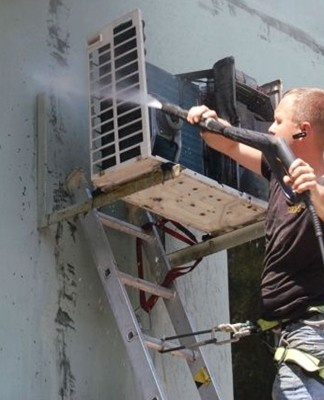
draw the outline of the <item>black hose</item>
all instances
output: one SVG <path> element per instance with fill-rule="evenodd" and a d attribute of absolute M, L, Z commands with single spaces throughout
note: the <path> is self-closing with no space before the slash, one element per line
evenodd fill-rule
<path fill-rule="evenodd" d="M 314 206 L 308 195 L 308 199 L 304 201 L 309 212 L 311 217 L 315 232 L 315 236 L 317 237 L 321 256 L 322 258 L 323 266 L 324 264 L 324 245 L 323 232 L 320 220 L 317 214 Z"/>
<path fill-rule="evenodd" d="M 322 229 L 320 220 L 312 203 L 309 192 L 303 193 L 297 196 L 283 181 L 283 176 L 287 174 L 291 164 L 296 158 L 291 149 L 283 138 L 279 138 L 260 132 L 230 126 L 226 126 L 215 119 L 211 118 L 200 122 L 196 125 L 203 129 L 225 137 L 231 140 L 242 143 L 259 150 L 263 153 L 270 166 L 271 169 L 277 178 L 286 196 L 293 201 L 298 201 L 303 200 L 310 213 L 312 222 L 315 230 L 315 235 L 318 239 L 319 246 L 323 265 L 324 267 L 324 242 Z M 166 113 L 187 121 L 188 111 L 174 104 L 168 103 L 162 103 L 162 110 Z"/>

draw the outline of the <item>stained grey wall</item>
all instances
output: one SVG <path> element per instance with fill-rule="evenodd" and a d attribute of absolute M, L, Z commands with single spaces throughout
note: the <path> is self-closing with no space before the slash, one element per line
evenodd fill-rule
<path fill-rule="evenodd" d="M 141 399 L 136 390 L 136 384 L 100 286 L 83 238 L 74 222 L 60 224 L 40 233 L 37 229 L 36 141 L 36 96 L 45 90 L 48 95 L 47 122 L 50 156 L 47 174 L 50 190 L 49 203 L 55 210 L 69 203 L 64 187 L 65 176 L 75 167 L 88 168 L 85 38 L 115 18 L 138 7 L 142 9 L 146 22 L 147 60 L 173 73 L 210 68 L 215 61 L 225 56 L 234 55 L 238 68 L 262 83 L 281 77 L 285 87 L 308 85 L 323 86 L 324 49 L 322 16 L 324 12 L 324 3 L 320 0 L 259 1 L 255 0 L 176 0 L 105 1 L 49 0 L 2 0 L 0 6 L 0 121 L 0 173 L 2 188 L 0 195 L 1 216 L 0 233 L 0 252 L 1 256 L 0 307 L 0 397 L 5 400 L 82 399 Z M 194 274 L 179 283 L 198 328 L 228 319 L 226 254 L 211 256 Z M 190 381 L 185 380 L 183 364 L 155 357 L 156 364 L 167 385 L 170 399 L 195 399 Z M 211 350 L 224 400 L 232 398 L 230 359 L 230 348 Z M 134 264 L 134 244 L 131 239 L 112 233 L 111 238 L 119 265 L 124 268 Z M 160 304 L 150 319 L 143 315 L 143 323 L 148 327 L 152 322 L 158 335 L 162 332 L 164 320 L 163 308 Z"/>

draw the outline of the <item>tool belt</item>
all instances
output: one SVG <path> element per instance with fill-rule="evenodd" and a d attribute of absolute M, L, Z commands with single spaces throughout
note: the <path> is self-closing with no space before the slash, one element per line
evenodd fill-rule
<path fill-rule="evenodd" d="M 319 359 L 318 358 L 299 349 L 281 346 L 276 349 L 274 356 L 274 360 L 279 364 L 284 363 L 293 363 L 301 367 L 305 371 L 309 373 L 314 374 L 314 377 L 321 378 L 321 380 L 324 384 L 324 362 Z M 287 319 L 280 321 L 271 321 L 259 320 L 258 323 L 262 330 L 267 330 L 276 328 L 289 323 L 298 322 L 295 320 L 291 320 Z M 313 316 L 323 314 L 323 320 L 324 318 L 324 306 L 314 306 L 308 308 L 305 314 L 300 317 L 297 321 L 306 321 Z"/>
<path fill-rule="evenodd" d="M 320 378 L 324 380 L 324 363 L 316 357 L 298 349 L 286 347 L 278 347 L 275 352 L 274 356 L 274 360 L 278 362 L 279 364 L 284 362 L 287 363 L 293 363 L 299 365 L 303 369 L 308 372 L 317 374 Z"/>
<path fill-rule="evenodd" d="M 272 321 L 262 319 L 258 319 L 257 323 L 263 333 L 265 331 L 271 330 L 278 327 L 283 327 L 288 324 L 291 323 L 298 322 L 302 320 L 306 320 L 310 318 L 315 315 L 322 314 L 323 314 L 323 320 L 324 318 L 324 305 L 319 305 L 321 306 L 310 306 L 305 313 L 298 318 L 299 319 L 290 319 L 274 320 L 270 320 Z"/>

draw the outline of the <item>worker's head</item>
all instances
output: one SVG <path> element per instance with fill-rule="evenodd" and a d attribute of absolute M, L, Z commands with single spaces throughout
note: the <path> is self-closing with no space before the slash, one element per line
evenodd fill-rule
<path fill-rule="evenodd" d="M 269 129 L 269 133 L 284 137 L 289 141 L 296 138 L 295 135 L 302 138 L 314 132 L 322 134 L 317 138 L 324 144 L 324 90 L 315 88 L 296 88 L 286 92 L 275 111 L 274 122 Z"/>
<path fill-rule="evenodd" d="M 324 136 L 324 90 L 317 88 L 298 88 L 287 91 L 282 98 L 289 97 L 294 98 L 292 103 L 293 111 L 293 115 L 292 115 L 294 122 L 299 125 L 302 130 L 304 128 L 303 124 L 307 123 L 311 124 L 312 128 L 317 132 L 323 132 Z"/>

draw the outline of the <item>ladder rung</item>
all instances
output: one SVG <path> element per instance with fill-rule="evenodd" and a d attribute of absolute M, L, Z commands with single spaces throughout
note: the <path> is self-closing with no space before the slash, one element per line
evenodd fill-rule
<path fill-rule="evenodd" d="M 150 242 L 154 241 L 154 238 L 143 229 L 135 225 L 129 223 L 107 215 L 101 212 L 97 212 L 97 215 L 103 225 L 111 228 L 131 235 L 142 239 L 145 241 Z"/>
<path fill-rule="evenodd" d="M 158 296 L 163 298 L 166 299 L 171 299 L 175 297 L 175 291 L 158 285 L 155 283 L 150 282 L 130 275 L 119 271 L 119 275 L 121 280 L 125 285 L 133 287 Z"/>
<path fill-rule="evenodd" d="M 158 351 L 166 349 L 170 349 L 174 347 L 178 347 L 178 345 L 171 342 L 165 341 L 161 339 L 154 338 L 146 335 L 142 335 L 144 336 L 144 340 L 147 347 Z M 199 357 L 198 353 L 192 350 L 188 349 L 182 349 L 180 350 L 170 351 L 169 353 L 174 356 L 184 358 L 188 361 L 194 361 Z"/>

